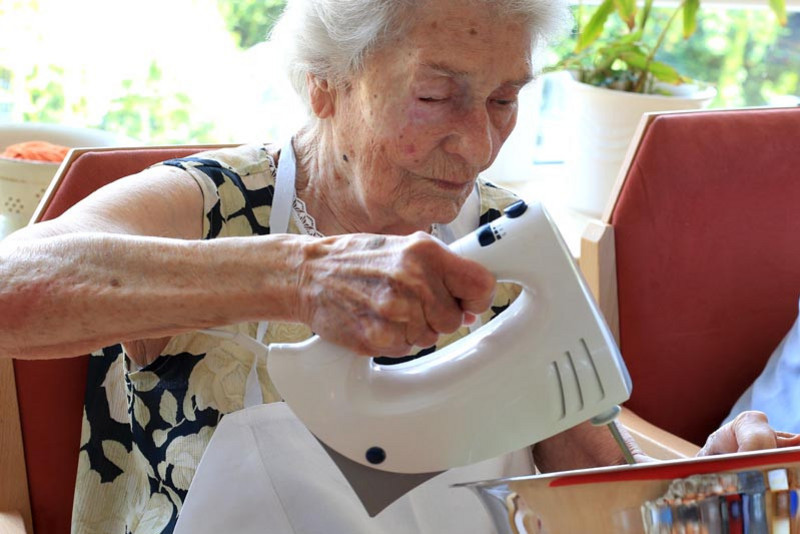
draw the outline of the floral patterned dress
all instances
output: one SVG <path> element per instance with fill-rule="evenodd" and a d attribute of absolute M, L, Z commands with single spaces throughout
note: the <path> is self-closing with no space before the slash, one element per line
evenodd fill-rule
<path fill-rule="evenodd" d="M 73 514 L 72 531 L 77 534 L 155 534 L 172 532 L 199 460 L 222 416 L 243 408 L 245 381 L 256 356 L 230 340 L 195 332 L 174 337 L 156 360 L 138 370 L 118 344 L 94 353 L 90 360 Z M 271 206 L 275 189 L 276 165 L 266 145 L 243 145 L 159 163 L 183 169 L 195 179 L 204 194 L 204 238 L 268 235 Z M 517 199 L 512 193 L 479 180 L 481 224 L 499 217 L 503 208 Z M 267 330 L 264 342 L 295 342 L 308 338 L 312 332 L 304 325 L 272 322 Z M 301 200 L 295 200 L 288 232 L 319 235 Z M 503 283 L 497 290 L 494 304 L 482 319 L 487 321 L 506 308 L 519 292 L 517 287 Z M 256 368 L 265 402 L 281 401 L 269 378 L 264 361 Z M 241 323 L 223 328 L 256 337 L 258 323 Z M 465 328 L 440 339 L 439 348 L 468 333 Z M 428 354 L 433 347 L 416 354 Z"/>

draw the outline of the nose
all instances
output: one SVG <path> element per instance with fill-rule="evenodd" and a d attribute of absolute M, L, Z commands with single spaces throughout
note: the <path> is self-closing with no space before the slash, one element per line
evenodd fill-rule
<path fill-rule="evenodd" d="M 488 111 L 483 103 L 477 103 L 463 110 L 454 121 L 452 131 L 445 140 L 444 148 L 449 153 L 458 155 L 472 166 L 482 169 L 488 166 L 492 161 L 495 151 L 495 146 L 499 141 L 499 137 L 495 129 Z"/>

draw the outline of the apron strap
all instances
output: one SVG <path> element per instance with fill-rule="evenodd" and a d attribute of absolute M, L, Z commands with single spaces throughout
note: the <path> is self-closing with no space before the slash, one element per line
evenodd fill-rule
<path fill-rule="evenodd" d="M 288 232 L 289 220 L 295 196 L 296 161 L 291 137 L 282 148 L 277 168 L 275 184 L 275 191 L 269 219 L 270 234 L 279 234 Z M 257 373 L 257 368 L 260 360 L 266 357 L 266 351 L 257 351 L 254 356 L 253 363 L 246 379 L 244 401 L 245 408 L 265 403 Z M 258 323 L 256 338 L 256 342 L 263 343 L 269 325 L 269 321 L 262 321 Z"/>

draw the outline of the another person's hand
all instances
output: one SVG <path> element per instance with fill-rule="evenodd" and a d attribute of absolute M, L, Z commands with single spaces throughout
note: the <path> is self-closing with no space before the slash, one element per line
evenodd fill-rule
<path fill-rule="evenodd" d="M 709 436 L 703 448 L 698 452 L 698 456 L 702 456 L 769 449 L 800 445 L 800 434 L 796 434 L 772 430 L 765 413 L 756 411 L 748 411 L 740 414 L 732 421 L 723 426 Z"/>
<path fill-rule="evenodd" d="M 322 337 L 365 355 L 404 356 L 415 346 L 426 347 L 435 344 L 440 335 L 452 332 L 490 307 L 494 293 L 495 280 L 491 273 L 479 264 L 454 254 L 438 240 L 425 233 L 418 232 L 409 236 L 358 234 L 331 237 L 311 243 L 306 250 L 299 277 L 299 318 Z"/>

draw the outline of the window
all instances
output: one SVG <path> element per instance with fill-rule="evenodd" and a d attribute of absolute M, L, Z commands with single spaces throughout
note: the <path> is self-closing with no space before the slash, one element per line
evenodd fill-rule
<path fill-rule="evenodd" d="M 0 3 L 0 104 L 12 107 L 0 120 L 61 123 L 107 129 L 147 143 L 194 143 L 247 141 L 276 138 L 295 128 L 302 111 L 276 68 L 268 46 L 259 45 L 282 8 L 283 0 L 141 0 L 134 5 L 100 0 L 17 0 Z M 4 92 L 2 71 L 11 72 Z"/>
<path fill-rule="evenodd" d="M 710 104 L 711 108 L 773 105 L 777 106 L 800 105 L 800 12 L 790 13 L 786 27 L 778 26 L 771 11 L 761 8 L 728 8 L 704 4 L 698 16 L 698 30 L 689 41 L 683 41 L 680 24 L 673 24 L 657 57 L 692 78 L 710 83 L 717 87 L 717 95 Z M 534 161 L 541 166 L 562 161 L 566 150 L 564 120 L 568 104 L 563 97 L 562 78 L 558 75 L 547 75 L 542 83 L 542 96 Z M 553 48 L 550 53 L 549 64 L 553 63 L 574 46 L 574 39 L 569 39 Z M 670 16 L 671 8 L 656 8 L 653 16 L 663 22 Z"/>
<path fill-rule="evenodd" d="M 304 113 L 272 59 L 276 53 L 260 43 L 283 6 L 282 0 L 142 0 L 120 11 L 120 4 L 103 0 L 13 0 L 0 3 L 0 121 L 59 122 L 107 129 L 149 143 L 242 142 L 263 139 L 279 139 L 298 128 Z M 689 75 L 715 83 L 720 88 L 712 107 L 800 103 L 800 13 L 791 13 L 786 28 L 775 25 L 770 11 L 762 8 L 721 8 L 703 2 L 697 36 L 683 43 L 677 27 L 667 38 L 660 59 L 679 64 Z M 563 160 L 563 111 L 566 106 L 556 77 L 546 77 L 525 100 L 530 117 L 519 124 L 530 152 L 520 161 L 549 167 Z M 549 58 L 550 63 L 571 46 L 569 40 L 553 48 Z M 656 14 L 663 19 L 670 9 L 662 8 Z"/>

